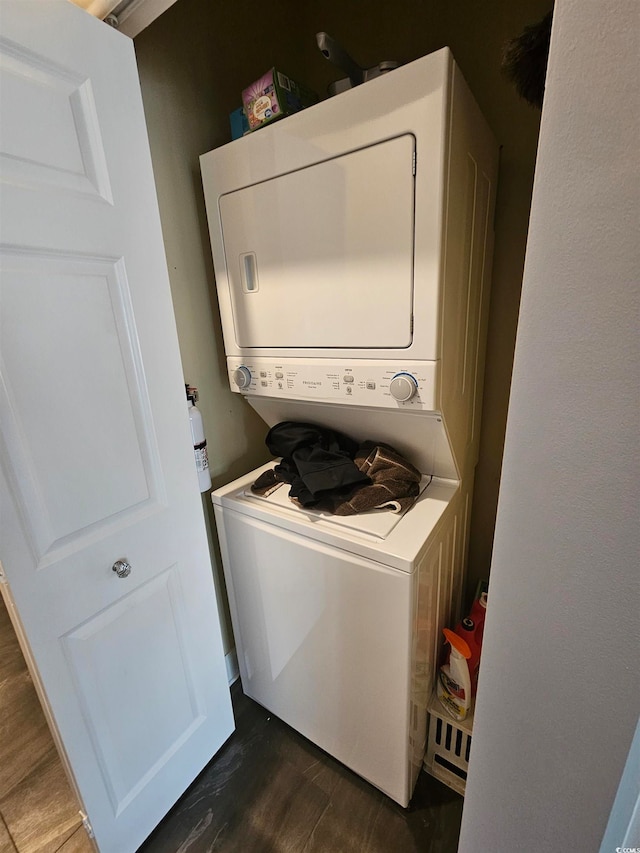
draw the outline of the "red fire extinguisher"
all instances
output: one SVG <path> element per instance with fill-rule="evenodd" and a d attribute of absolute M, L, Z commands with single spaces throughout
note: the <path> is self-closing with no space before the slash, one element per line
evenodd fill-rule
<path fill-rule="evenodd" d="M 207 443 L 204 431 L 202 416 L 195 404 L 198 398 L 197 388 L 185 384 L 191 430 L 197 474 L 201 493 L 208 491 L 212 485 L 208 458 Z"/>

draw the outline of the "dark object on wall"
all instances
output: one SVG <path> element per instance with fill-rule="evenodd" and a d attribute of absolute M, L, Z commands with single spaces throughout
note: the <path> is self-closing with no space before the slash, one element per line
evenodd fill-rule
<path fill-rule="evenodd" d="M 526 27 L 521 35 L 509 41 L 504 45 L 501 67 L 506 76 L 514 85 L 518 94 L 534 107 L 542 108 L 553 12 L 549 12 L 539 23 Z"/>

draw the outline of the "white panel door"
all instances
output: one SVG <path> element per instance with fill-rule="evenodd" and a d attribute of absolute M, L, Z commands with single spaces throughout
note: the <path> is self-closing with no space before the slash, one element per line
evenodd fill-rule
<path fill-rule="evenodd" d="M 2 89 L 0 267 L 0 425 L 1 561 L 41 685 L 101 852 L 126 853 L 135 850 L 234 729 L 207 542 L 192 450 L 178 348 L 133 47 L 130 40 L 66 2 L 4 2 L 0 4 L 0 84 Z M 112 568 L 118 559 L 131 565 L 121 578 Z"/>
<path fill-rule="evenodd" d="M 221 196 L 219 204 L 236 342 L 241 347 L 309 348 L 408 347 L 412 342 L 414 235 L 414 135 L 408 134 Z"/>

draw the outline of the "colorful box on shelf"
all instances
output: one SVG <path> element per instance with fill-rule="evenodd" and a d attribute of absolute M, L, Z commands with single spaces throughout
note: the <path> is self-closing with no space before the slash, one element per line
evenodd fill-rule
<path fill-rule="evenodd" d="M 244 90 L 242 95 L 243 104 L 250 130 L 254 130 L 281 117 L 301 110 L 318 102 L 318 97 L 313 91 L 302 85 L 297 83 L 277 69 L 273 68 Z"/>
<path fill-rule="evenodd" d="M 233 140 L 240 138 L 249 132 L 249 125 L 243 107 L 239 107 L 229 115 L 232 141 Z"/>

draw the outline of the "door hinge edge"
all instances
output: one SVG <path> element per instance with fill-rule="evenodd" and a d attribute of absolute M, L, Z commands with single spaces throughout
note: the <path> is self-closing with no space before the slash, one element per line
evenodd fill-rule
<path fill-rule="evenodd" d="M 89 820 L 88 816 L 84 811 L 80 810 L 79 813 L 81 818 L 82 824 L 89 838 L 92 839 L 95 837 L 90 820 Z"/>
<path fill-rule="evenodd" d="M 412 154 L 412 175 L 415 176 L 416 174 L 416 151 L 414 150 Z"/>

